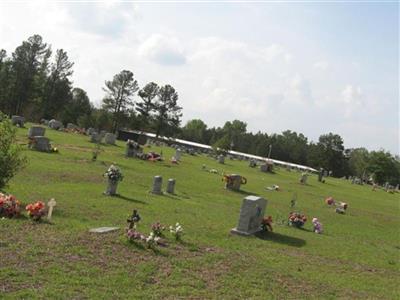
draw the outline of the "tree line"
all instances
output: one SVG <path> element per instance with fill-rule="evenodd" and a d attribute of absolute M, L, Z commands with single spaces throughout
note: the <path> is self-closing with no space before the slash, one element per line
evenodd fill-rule
<path fill-rule="evenodd" d="M 58 119 L 65 124 L 73 123 L 85 128 L 91 127 L 115 132 L 122 127 L 135 128 L 154 131 L 159 135 L 172 135 L 180 125 L 182 115 L 181 108 L 178 104 L 178 92 L 170 85 L 160 86 L 153 82 L 148 83 L 141 90 L 132 72 L 124 69 L 110 80 L 105 81 L 103 89 L 105 93 L 101 107 L 97 108 L 91 103 L 87 94 L 83 89 L 73 86 L 71 79 L 74 63 L 70 61 L 67 52 L 62 49 L 56 50 L 54 56 L 51 46 L 44 42 L 40 35 L 33 35 L 16 48 L 9 57 L 4 49 L 0 50 L 0 110 L 9 115 L 21 115 L 32 121 L 38 122 L 43 119 Z"/>
<path fill-rule="evenodd" d="M 58 48 L 53 55 L 52 47 L 43 41 L 41 35 L 35 35 L 22 42 L 9 57 L 5 50 L 0 50 L 0 110 L 9 115 L 23 115 L 29 120 L 38 122 L 42 119 L 60 119 L 64 124 L 73 123 L 85 128 L 92 127 L 117 132 L 119 128 L 129 128 L 152 132 L 161 135 L 175 137 L 210 145 L 216 148 L 232 150 L 314 167 L 332 171 L 334 176 L 339 177 L 350 175 L 365 178 L 372 176 L 377 183 L 389 182 L 394 185 L 400 183 L 400 164 L 398 158 L 383 150 L 370 152 L 364 148 L 354 149 L 345 149 L 343 139 L 337 134 L 329 133 L 320 136 L 318 142 L 311 142 L 302 134 L 287 130 L 280 134 L 254 133 L 247 131 L 247 124 L 239 120 L 228 121 L 221 127 L 209 127 L 200 119 L 191 120 L 181 127 L 182 109 L 178 104 L 178 92 L 170 85 L 159 86 L 156 82 L 151 82 L 140 88 L 137 80 L 131 71 L 123 70 L 105 83 L 103 89 L 105 93 L 101 107 L 97 108 L 91 103 L 87 94 L 83 89 L 73 86 L 71 79 L 74 63 L 70 61 L 66 51 Z"/>

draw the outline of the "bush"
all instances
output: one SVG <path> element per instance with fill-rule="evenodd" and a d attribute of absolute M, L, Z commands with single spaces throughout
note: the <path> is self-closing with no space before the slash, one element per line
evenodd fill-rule
<path fill-rule="evenodd" d="M 10 119 L 4 114 L 0 111 L 0 190 L 5 187 L 8 182 L 16 173 L 19 170 L 24 166 L 26 162 L 26 158 L 21 155 L 21 148 L 16 142 L 16 129 L 12 125 Z"/>

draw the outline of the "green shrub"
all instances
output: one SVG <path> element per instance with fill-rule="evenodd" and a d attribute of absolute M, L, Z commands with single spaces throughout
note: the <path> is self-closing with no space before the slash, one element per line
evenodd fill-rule
<path fill-rule="evenodd" d="M 4 114 L 0 111 L 0 190 L 5 187 L 7 183 L 16 173 L 19 170 L 24 166 L 26 162 L 26 158 L 21 155 L 21 148 L 16 142 L 16 130 L 11 123 L 10 119 Z"/>

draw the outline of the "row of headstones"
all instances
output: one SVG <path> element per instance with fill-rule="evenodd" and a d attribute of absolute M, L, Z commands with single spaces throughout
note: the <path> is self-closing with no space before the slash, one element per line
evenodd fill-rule
<path fill-rule="evenodd" d="M 114 145 L 116 140 L 116 135 L 111 133 L 107 133 L 105 130 L 98 132 L 93 128 L 88 128 L 86 132 L 86 134 L 90 136 L 90 142 L 95 143 L 102 143 L 104 137 L 104 142 L 107 144 Z"/>

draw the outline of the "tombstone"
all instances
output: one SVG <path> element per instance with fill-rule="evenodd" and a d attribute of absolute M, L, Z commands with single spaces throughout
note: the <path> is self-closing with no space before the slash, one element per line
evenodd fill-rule
<path fill-rule="evenodd" d="M 78 126 L 72 123 L 68 123 L 67 125 L 67 129 L 74 129 L 78 128 Z"/>
<path fill-rule="evenodd" d="M 260 166 L 260 171 L 263 172 L 272 172 L 273 168 L 273 164 L 269 162 L 266 162 Z"/>
<path fill-rule="evenodd" d="M 32 138 L 36 136 L 44 136 L 45 134 L 45 128 L 38 126 L 33 126 L 29 128 L 28 135 L 29 138 Z"/>
<path fill-rule="evenodd" d="M 24 127 L 25 118 L 21 116 L 13 115 L 11 119 L 13 125 L 17 126 L 18 125 L 20 127 Z"/>
<path fill-rule="evenodd" d="M 224 164 L 225 158 L 225 156 L 221 154 L 221 155 L 218 156 L 218 161 L 220 164 Z"/>
<path fill-rule="evenodd" d="M 253 159 L 252 158 L 249 162 L 249 167 L 253 168 L 257 166 L 257 162 Z"/>
<path fill-rule="evenodd" d="M 225 187 L 227 189 L 238 191 L 240 190 L 240 188 L 242 181 L 242 176 L 236 174 L 232 174 L 228 176 L 230 179 L 226 182 Z"/>
<path fill-rule="evenodd" d="M 57 203 L 56 202 L 54 198 L 52 198 L 47 204 L 48 208 L 48 212 L 47 219 L 50 221 L 52 217 L 52 214 L 54 206 L 56 206 Z"/>
<path fill-rule="evenodd" d="M 286 165 L 286 170 L 289 172 L 291 172 L 291 167 L 288 165 Z"/>
<path fill-rule="evenodd" d="M 62 129 L 63 126 L 61 122 L 54 119 L 53 119 L 49 121 L 48 126 L 52 129 L 53 129 L 57 130 Z"/>
<path fill-rule="evenodd" d="M 86 131 L 86 135 L 91 135 L 94 131 L 95 133 L 95 129 L 90 127 L 90 129 L 89 127 Z"/>
<path fill-rule="evenodd" d="M 265 209 L 268 201 L 261 197 L 251 195 L 244 198 L 242 204 L 240 212 L 239 219 L 237 227 L 232 229 L 230 233 L 241 235 L 246 235 L 246 236 L 254 234 L 262 230 L 261 227 L 261 223 L 264 217 Z"/>
<path fill-rule="evenodd" d="M 51 146 L 47 137 L 41 136 L 35 136 L 32 138 L 32 142 L 31 147 L 32 149 L 44 152 L 50 152 L 51 150 Z"/>
<path fill-rule="evenodd" d="M 94 131 L 91 135 L 91 137 L 90 142 L 95 143 L 100 143 L 102 142 L 102 138 L 103 138 L 99 133 L 95 132 Z"/>
<path fill-rule="evenodd" d="M 389 182 L 386 182 L 384 186 L 385 191 L 388 192 L 389 188 Z"/>
<path fill-rule="evenodd" d="M 302 184 L 306 184 L 307 182 L 308 174 L 306 173 L 302 173 L 300 180 L 301 185 Z"/>
<path fill-rule="evenodd" d="M 322 168 L 320 168 L 320 170 L 318 174 L 318 181 L 321 182 L 322 182 L 323 175 L 324 169 Z"/>
<path fill-rule="evenodd" d="M 324 177 L 328 177 L 329 173 L 328 174 L 328 170 L 324 170 L 324 174 L 323 175 Z"/>
<path fill-rule="evenodd" d="M 166 193 L 174 194 L 175 183 L 175 179 L 169 179 L 168 182 L 166 191 L 168 192 Z"/>
<path fill-rule="evenodd" d="M 104 194 L 109 196 L 113 196 L 117 195 L 116 190 L 117 192 L 118 181 L 116 180 L 112 180 L 108 179 L 108 182 L 106 192 L 105 190 Z"/>
<path fill-rule="evenodd" d="M 112 232 L 120 229 L 118 228 L 120 227 L 100 227 L 98 228 L 94 228 L 89 230 L 89 232 L 94 233 L 105 233 Z"/>
<path fill-rule="evenodd" d="M 395 189 L 397 190 L 395 191 L 399 191 L 399 184 L 397 184 Z"/>
<path fill-rule="evenodd" d="M 150 191 L 154 194 L 162 194 L 162 189 L 161 191 L 162 185 L 162 176 L 154 176 L 153 180 L 153 184 L 152 191 Z"/>
<path fill-rule="evenodd" d="M 40 121 L 40 124 L 48 126 L 49 120 L 44 119 L 43 117 Z"/>
<path fill-rule="evenodd" d="M 177 148 L 179 149 L 176 149 L 175 156 L 174 156 L 177 161 L 178 159 L 178 162 L 181 158 L 181 149 Z"/>
<path fill-rule="evenodd" d="M 105 141 L 106 144 L 115 145 L 116 137 L 114 134 L 110 133 L 106 133 L 104 137 Z"/>

